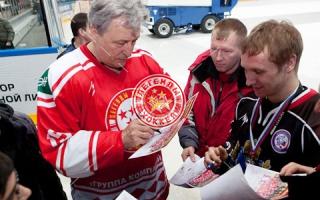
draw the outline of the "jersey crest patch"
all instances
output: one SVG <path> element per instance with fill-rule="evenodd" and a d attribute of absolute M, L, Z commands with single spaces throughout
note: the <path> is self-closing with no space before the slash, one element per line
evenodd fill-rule
<path fill-rule="evenodd" d="M 105 117 L 105 121 L 107 129 L 108 130 L 115 131 L 119 131 L 124 129 L 129 125 L 132 120 L 137 119 L 137 117 L 133 110 L 132 101 L 133 88 L 128 88 L 117 93 L 111 100 L 107 108 Z"/>
<path fill-rule="evenodd" d="M 279 130 L 278 130 L 272 135 L 271 142 L 272 147 L 274 151 L 280 154 L 282 154 L 286 153 L 290 145 L 291 137 L 291 135 L 287 130 L 281 129 Z"/>

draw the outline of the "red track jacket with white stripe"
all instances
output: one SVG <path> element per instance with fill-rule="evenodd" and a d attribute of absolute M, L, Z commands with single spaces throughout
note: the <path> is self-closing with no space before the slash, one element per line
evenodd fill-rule
<path fill-rule="evenodd" d="M 235 109 L 237 104 L 241 97 L 251 95 L 253 94 L 252 89 L 246 86 L 245 81 L 245 77 L 243 68 L 239 66 L 237 70 L 233 74 L 229 75 L 223 74 L 218 72 L 210 56 L 210 52 L 209 49 L 198 56 L 194 63 L 189 68 L 190 74 L 184 91 L 187 99 L 198 92 L 198 96 L 195 102 L 191 113 L 183 126 L 179 131 L 179 137 L 181 146 L 184 148 L 191 146 L 195 147 L 197 149 L 196 153 L 200 156 L 204 156 L 205 152 L 209 146 L 217 146 L 225 144 L 226 141 L 230 134 L 231 123 L 234 118 Z"/>

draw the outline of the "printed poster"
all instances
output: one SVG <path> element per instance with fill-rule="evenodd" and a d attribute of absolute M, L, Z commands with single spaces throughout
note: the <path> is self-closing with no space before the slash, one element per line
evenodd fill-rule
<path fill-rule="evenodd" d="M 199 156 L 195 155 L 195 162 L 191 161 L 190 157 L 188 157 L 182 165 L 170 180 L 170 184 L 171 183 L 175 185 L 188 188 L 193 187 L 201 187 L 209 183 L 215 179 L 219 177 L 219 175 L 212 172 L 212 170 L 206 168 L 206 167 L 204 163 L 204 158 L 200 158 Z"/>
<path fill-rule="evenodd" d="M 218 178 L 201 188 L 201 196 L 203 200 L 236 200 L 243 199 L 248 200 L 279 199 L 283 198 L 287 196 L 287 183 L 281 182 L 278 172 L 273 171 L 249 164 L 247 164 L 246 172 L 243 174 L 241 167 L 237 165 L 229 170 Z"/>
<path fill-rule="evenodd" d="M 194 103 L 197 97 L 198 93 L 197 93 L 188 100 L 184 109 L 183 113 L 181 117 L 177 122 L 172 125 L 162 128 L 155 132 L 154 136 L 144 145 L 138 149 L 135 153 L 130 156 L 129 159 L 137 158 L 140 157 L 152 154 L 159 151 L 167 145 L 179 130 L 188 116 L 192 109 Z"/>

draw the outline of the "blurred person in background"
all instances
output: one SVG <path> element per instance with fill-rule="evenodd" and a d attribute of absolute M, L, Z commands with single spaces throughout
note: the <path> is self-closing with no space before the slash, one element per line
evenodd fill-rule
<path fill-rule="evenodd" d="M 14 48 L 13 42 L 15 34 L 14 30 L 10 23 L 7 19 L 0 17 L 0 49 L 10 49 Z"/>
<path fill-rule="evenodd" d="M 88 37 L 87 28 L 88 30 L 88 20 L 87 13 L 77 13 L 72 19 L 70 24 L 73 36 L 71 42 L 62 53 L 58 55 L 57 59 L 69 52 L 73 51 L 74 50 L 84 44 L 88 43 L 90 40 Z"/>
<path fill-rule="evenodd" d="M 15 169 L 19 175 L 20 183 L 32 190 L 32 194 L 29 199 L 32 200 L 66 200 L 67 198 L 64 192 L 58 176 L 54 169 L 41 155 L 36 134 L 36 127 L 30 117 L 23 113 L 14 111 L 12 107 L 7 104 L 0 102 L 0 151 L 4 153 L 10 157 L 14 163 Z"/>
<path fill-rule="evenodd" d="M 14 167 L 14 165 L 11 159 L 5 154 L 0 151 L 0 200 L 25 200 L 29 198 L 31 194 L 31 190 L 21 185 L 18 181 L 19 181 L 17 172 Z"/>

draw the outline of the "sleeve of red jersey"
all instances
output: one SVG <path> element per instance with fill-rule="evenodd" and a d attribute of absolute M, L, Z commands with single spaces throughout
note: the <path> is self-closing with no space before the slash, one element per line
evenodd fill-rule
<path fill-rule="evenodd" d="M 37 104 L 37 112 L 38 122 L 37 120 L 39 142 L 43 156 L 61 173 L 66 176 L 75 178 L 92 176 L 96 170 L 119 163 L 123 158 L 123 145 L 121 135 L 117 132 L 95 131 L 89 130 L 81 130 L 79 117 L 81 110 L 81 101 L 85 101 L 82 97 L 82 92 L 81 88 L 90 87 L 83 85 L 87 83 L 85 81 L 76 87 L 72 83 L 72 76 L 76 73 L 81 73 L 81 66 L 74 66 L 69 69 L 64 71 L 56 69 L 52 72 L 48 70 L 43 74 L 38 83 Z"/>

